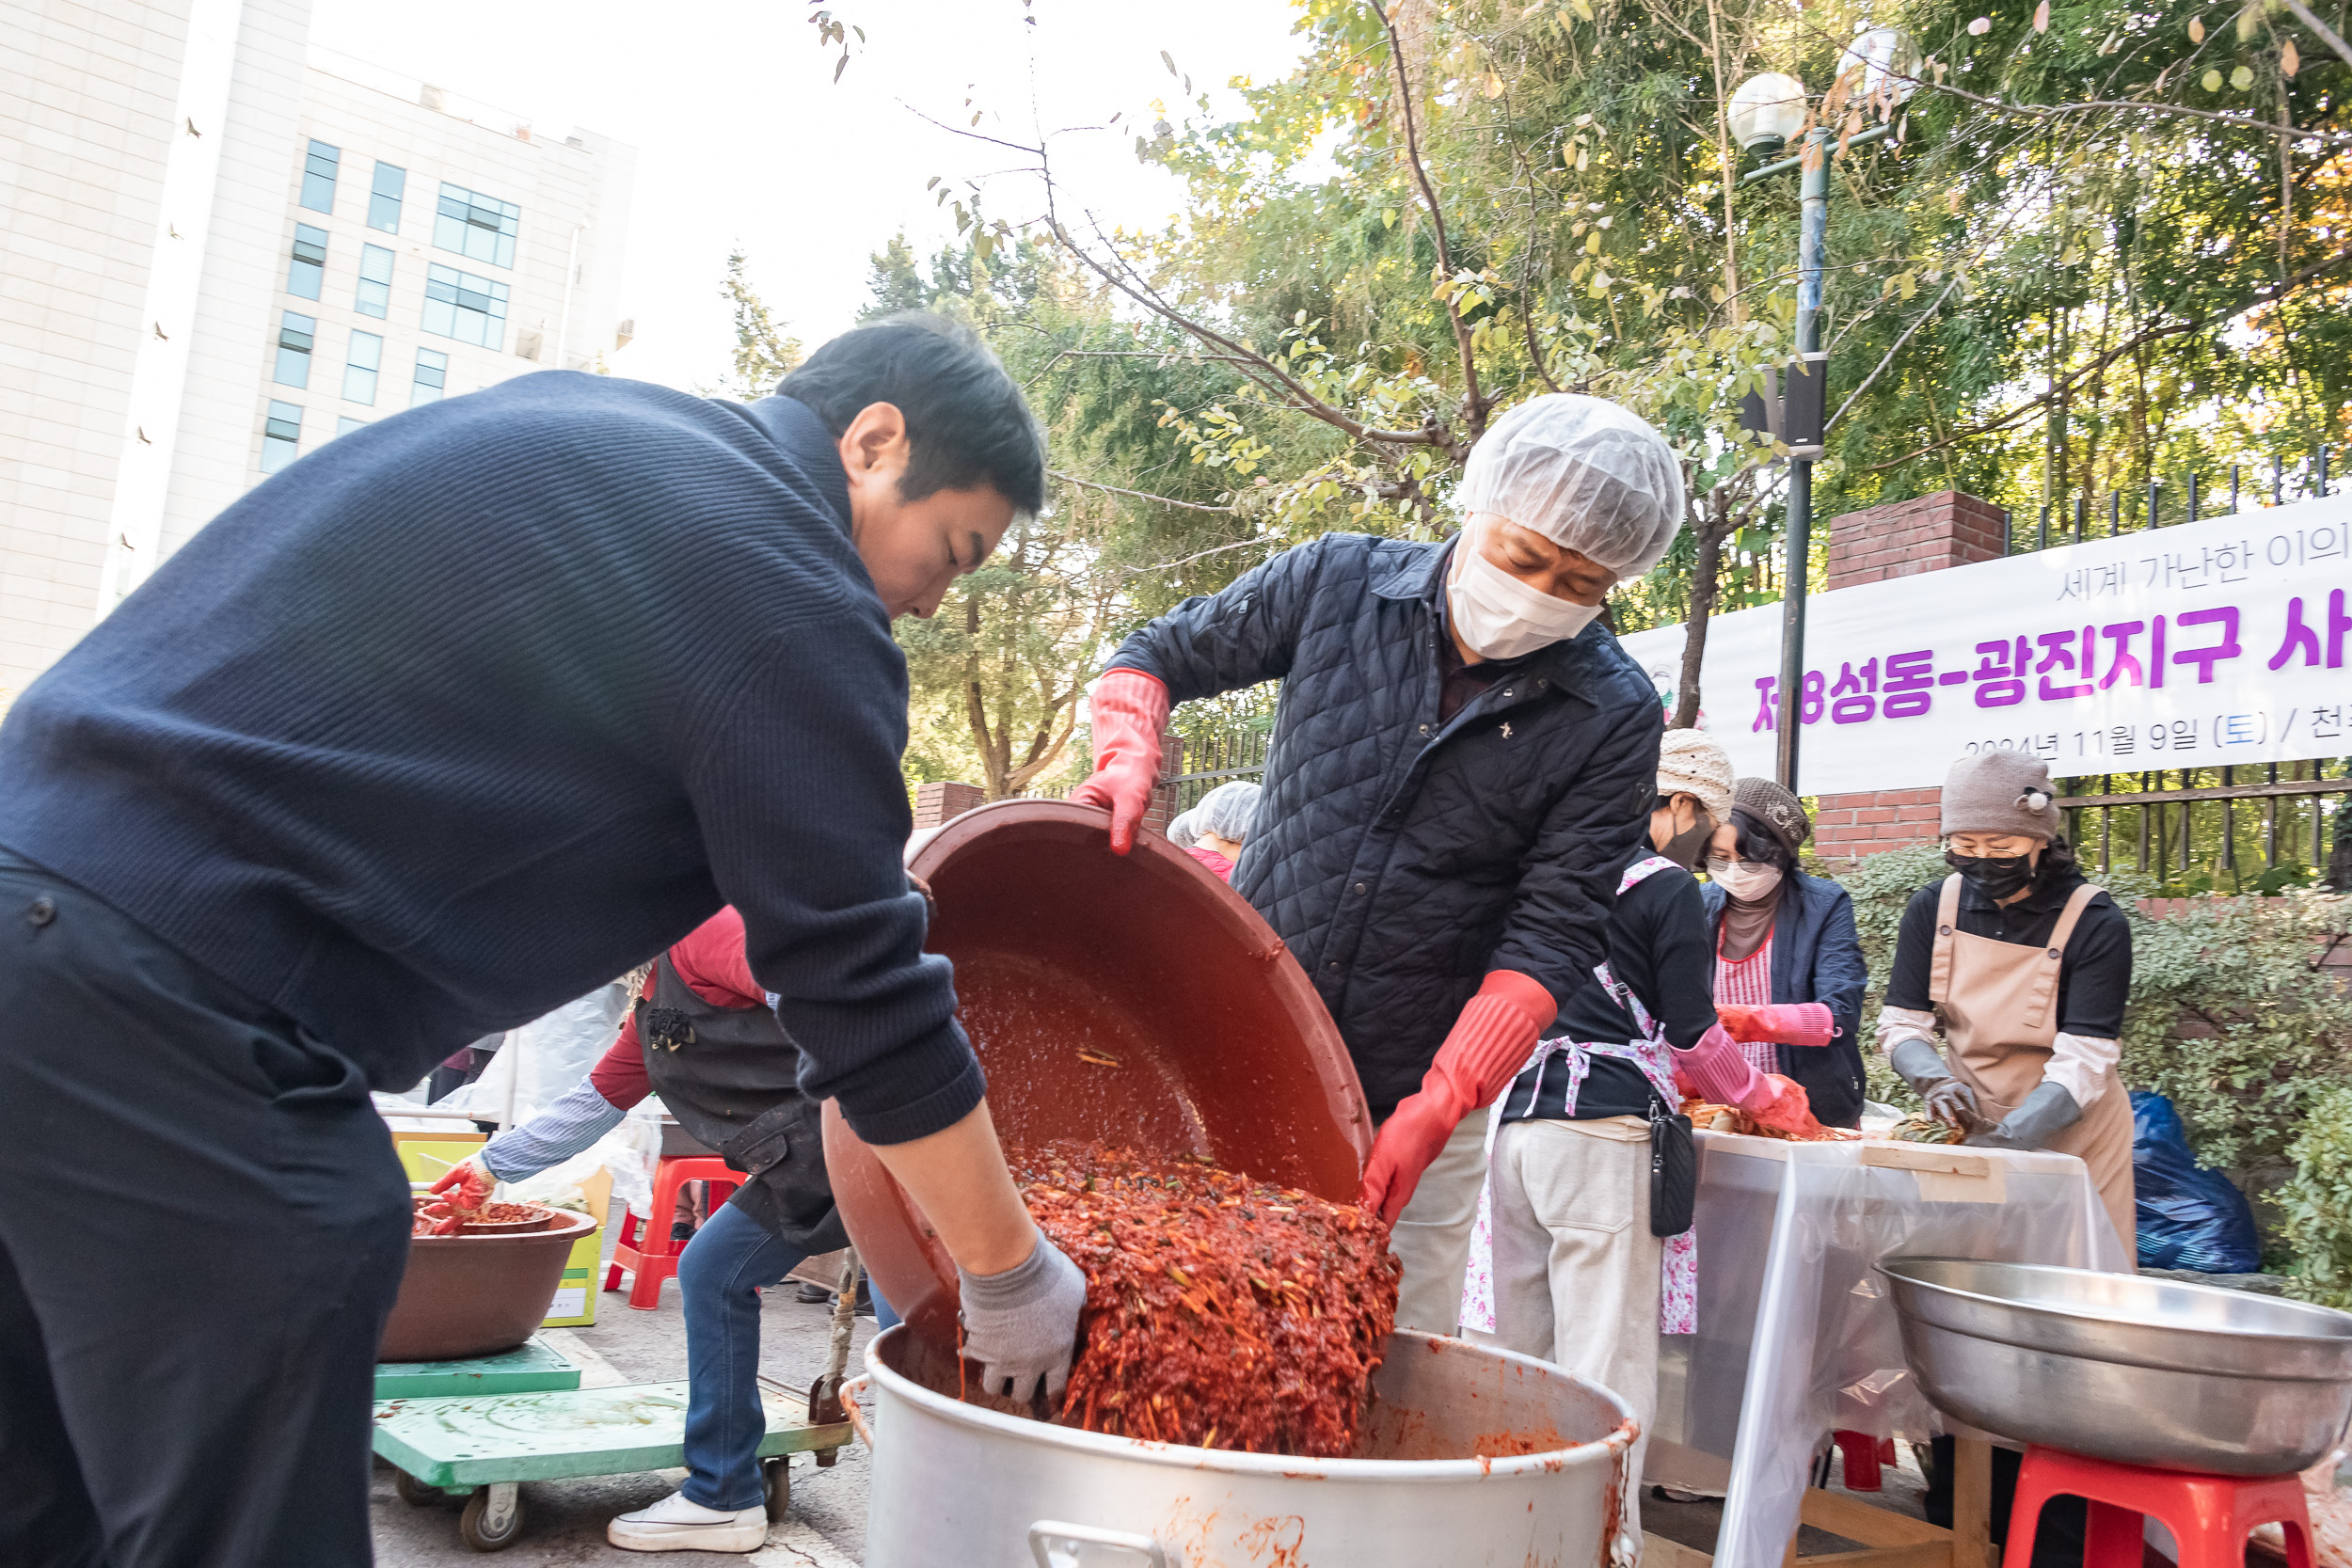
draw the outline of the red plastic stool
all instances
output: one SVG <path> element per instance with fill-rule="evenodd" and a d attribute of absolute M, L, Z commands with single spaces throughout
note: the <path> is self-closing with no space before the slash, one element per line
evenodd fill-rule
<path fill-rule="evenodd" d="M 604 1287 L 607 1291 L 618 1291 L 624 1269 L 635 1273 L 628 1299 L 631 1307 L 650 1310 L 659 1307 L 662 1282 L 677 1273 L 677 1245 L 667 1233 L 668 1216 L 675 1212 L 678 1190 L 687 1182 L 700 1180 L 711 1183 L 711 1201 L 714 1206 L 747 1180 L 745 1175 L 714 1157 L 664 1157 L 658 1162 L 651 1193 L 652 1218 L 641 1217 L 632 1210 L 627 1214 Z"/>
<path fill-rule="evenodd" d="M 1847 1490 L 1856 1492 L 1875 1492 L 1882 1489 L 1881 1469 L 1883 1465 L 1892 1465 L 1898 1462 L 1893 1440 L 1847 1430 L 1836 1430 L 1832 1436 L 1842 1456 L 1844 1483 Z"/>
<path fill-rule="evenodd" d="M 2054 1496 L 2073 1495 L 2089 1500 L 2084 1568 L 2137 1568 L 2142 1560 L 2143 1515 L 2153 1516 L 2169 1528 L 2179 1549 L 2178 1568 L 2244 1568 L 2248 1536 L 2257 1524 L 2280 1522 L 2290 1568 L 2311 1568 L 2310 1528 L 2304 1494 L 2298 1475 L 2249 1478 L 2169 1471 L 2096 1459 L 2031 1445 L 2020 1467 L 2003 1568 L 2028 1568 L 2042 1505 Z"/>

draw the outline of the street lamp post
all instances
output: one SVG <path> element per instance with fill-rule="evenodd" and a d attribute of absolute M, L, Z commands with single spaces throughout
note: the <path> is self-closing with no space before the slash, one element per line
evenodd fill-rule
<path fill-rule="evenodd" d="M 1775 776 L 1783 787 L 1797 793 L 1804 698 L 1805 618 L 1812 530 L 1812 470 L 1824 434 L 1820 422 L 1826 412 L 1826 355 L 1820 347 L 1831 132 L 1820 126 L 1805 133 L 1803 151 L 1749 172 L 1742 185 L 1796 169 L 1802 175 L 1794 372 L 1808 383 L 1801 398 L 1790 375 L 1784 407 L 1807 410 L 1806 428 L 1783 431 L 1791 451 L 1788 492 L 1783 626 L 1776 723 Z M 1765 72 L 1740 85 L 1727 109 L 1731 131 L 1744 151 L 1780 150 L 1803 126 L 1806 117 L 1804 89 L 1793 77 Z M 1857 70 L 1856 97 L 1866 99 L 1889 93 L 1898 103 L 1910 94 L 1917 68 L 1915 45 L 1897 28 L 1878 28 L 1857 38 L 1839 63 L 1840 78 Z M 1845 140 L 1847 148 L 1883 140 L 1894 132 L 1891 121 L 1858 132 Z"/>

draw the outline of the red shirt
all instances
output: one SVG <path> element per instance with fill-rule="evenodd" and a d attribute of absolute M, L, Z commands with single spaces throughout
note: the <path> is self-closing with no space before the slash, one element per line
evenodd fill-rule
<path fill-rule="evenodd" d="M 715 1006 L 741 1009 L 767 1006 L 766 991 L 752 975 L 747 960 L 745 927 L 741 915 L 731 906 L 724 908 L 668 950 L 668 958 L 678 976 L 704 1001 Z M 644 1099 L 651 1091 L 633 1008 L 624 1018 L 616 1041 L 591 1070 L 590 1080 L 601 1096 L 616 1108 L 627 1110 Z M 649 979 L 647 994 L 653 997 L 658 981 Z"/>
<path fill-rule="evenodd" d="M 1185 851 L 1199 861 L 1230 884 L 1234 866 L 1234 863 L 1219 851 L 1200 846 L 1194 846 Z"/>

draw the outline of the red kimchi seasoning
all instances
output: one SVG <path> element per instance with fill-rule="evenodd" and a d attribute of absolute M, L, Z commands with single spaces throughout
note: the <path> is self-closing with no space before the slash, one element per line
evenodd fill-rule
<path fill-rule="evenodd" d="M 1028 1210 L 1041 1227 L 1087 1275 L 1088 1293 L 1080 1323 L 1081 1340 L 1060 1420 L 1086 1430 L 1185 1445 L 1309 1457 L 1343 1457 L 1354 1451 L 1370 1386 L 1394 1323 L 1400 1265 L 1388 1252 L 1388 1227 L 1355 1208 L 1258 1183 L 1196 1161 L 1154 1162 L 1125 1150 L 1064 1143 L 1012 1154 Z"/>

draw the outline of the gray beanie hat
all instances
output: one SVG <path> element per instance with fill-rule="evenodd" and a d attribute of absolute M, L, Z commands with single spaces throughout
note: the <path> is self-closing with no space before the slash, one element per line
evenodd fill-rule
<path fill-rule="evenodd" d="M 2057 810 L 2047 764 L 2029 753 L 2011 751 L 1992 751 L 1963 758 L 1951 765 L 1942 795 L 1941 833 L 1946 836 L 1963 832 L 2009 833 L 2054 839 L 2061 830 L 2060 813 Z"/>
<path fill-rule="evenodd" d="M 1738 780 L 1733 791 L 1735 807 L 1762 824 L 1794 858 L 1814 829 L 1798 798 L 1771 779 L 1752 775 Z"/>
<path fill-rule="evenodd" d="M 1669 729 L 1661 738 L 1656 782 L 1657 794 L 1670 798 L 1676 794 L 1691 794 L 1718 823 L 1728 818 L 1732 806 L 1733 764 L 1721 744 L 1696 729 Z"/>

